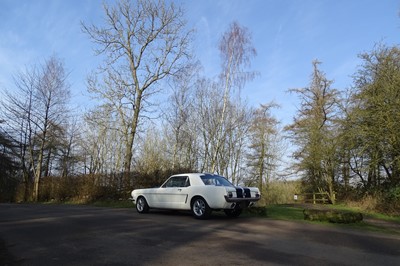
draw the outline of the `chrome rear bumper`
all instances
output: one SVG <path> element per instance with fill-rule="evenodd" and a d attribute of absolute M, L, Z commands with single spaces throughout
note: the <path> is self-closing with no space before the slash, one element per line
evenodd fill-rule
<path fill-rule="evenodd" d="M 224 196 L 226 201 L 230 203 L 233 202 L 237 203 L 240 202 L 254 202 L 259 201 L 261 197 L 245 198 L 230 198 L 226 195 Z"/>

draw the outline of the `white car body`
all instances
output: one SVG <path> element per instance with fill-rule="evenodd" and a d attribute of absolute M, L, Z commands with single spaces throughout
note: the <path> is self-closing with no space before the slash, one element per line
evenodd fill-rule
<path fill-rule="evenodd" d="M 223 177 L 217 175 L 198 173 L 190 173 L 186 174 L 173 175 L 169 178 L 159 188 L 139 189 L 132 190 L 132 201 L 134 202 L 139 213 L 147 212 L 150 208 L 181 210 L 191 210 L 193 214 L 196 218 L 207 218 L 212 210 L 224 210 L 227 215 L 232 216 L 236 216 L 240 215 L 242 209 L 251 206 L 260 199 L 260 193 L 257 187 L 246 188 L 236 187 Z"/>

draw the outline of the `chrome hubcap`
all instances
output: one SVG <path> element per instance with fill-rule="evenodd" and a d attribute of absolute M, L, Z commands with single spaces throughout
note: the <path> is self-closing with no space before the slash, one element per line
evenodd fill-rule
<path fill-rule="evenodd" d="M 137 203 L 137 210 L 139 211 L 143 211 L 144 207 L 144 202 L 143 198 L 140 198 Z"/>
<path fill-rule="evenodd" d="M 205 202 L 203 200 L 199 199 L 195 200 L 195 201 L 193 205 L 193 212 L 194 212 L 196 216 L 201 216 L 205 213 L 206 205 L 205 207 Z"/>

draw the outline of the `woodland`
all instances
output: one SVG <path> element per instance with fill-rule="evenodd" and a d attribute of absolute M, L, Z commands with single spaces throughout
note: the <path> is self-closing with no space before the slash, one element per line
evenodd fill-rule
<path fill-rule="evenodd" d="M 65 64 L 56 56 L 51 56 L 39 64 L 29 66 L 14 75 L 14 88 L 0 88 L 3 97 L 0 106 L 0 202 L 38 202 L 57 201 L 89 202 L 101 199 L 126 199 L 133 188 L 159 186 L 170 174 L 186 172 L 202 172 L 217 173 L 226 177 L 233 183 L 259 187 L 263 196 L 263 204 L 286 203 L 294 199 L 292 194 L 325 193 L 329 203 L 348 202 L 365 203 L 370 208 L 393 214 L 400 213 L 400 47 L 377 43 L 371 51 L 359 54 L 362 63 L 352 75 L 353 82 L 350 88 L 335 88 L 334 83 L 321 69 L 322 62 L 315 60 L 309 63 L 312 67 L 308 84 L 288 91 L 298 97 L 300 105 L 290 124 L 282 126 L 272 112 L 280 103 L 267 102 L 256 107 L 248 105 L 242 96 L 243 90 L 258 74 L 250 69 L 252 60 L 257 56 L 250 31 L 238 22 L 231 22 L 220 39 L 218 48 L 221 68 L 218 77 L 200 76 L 201 64 L 190 49 L 195 31 L 188 29 L 181 7 L 161 1 L 136 1 L 120 0 L 113 5 L 104 7 L 104 25 L 95 25 L 82 21 L 81 29 L 92 42 L 96 53 L 104 61 L 86 78 L 87 90 L 96 102 L 92 109 L 84 113 L 78 113 L 70 107 L 71 90 Z M 169 94 L 165 100 L 168 107 L 160 109 L 157 103 L 160 92 Z M 291 163 L 283 163 L 282 158 L 287 151 L 286 142 L 292 146 Z"/>

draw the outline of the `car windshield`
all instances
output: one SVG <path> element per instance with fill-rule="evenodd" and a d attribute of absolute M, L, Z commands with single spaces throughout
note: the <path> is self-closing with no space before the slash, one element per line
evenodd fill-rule
<path fill-rule="evenodd" d="M 224 177 L 216 175 L 206 174 L 200 176 L 202 180 L 205 185 L 224 186 L 234 187 L 235 186 Z"/>

